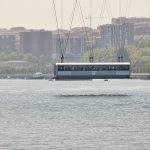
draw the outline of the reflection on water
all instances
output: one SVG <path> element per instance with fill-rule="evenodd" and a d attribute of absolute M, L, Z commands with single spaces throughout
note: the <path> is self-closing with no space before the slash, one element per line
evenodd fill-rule
<path fill-rule="evenodd" d="M 68 81 L 52 82 L 44 80 L 39 81 L 17 80 L 0 80 L 0 149 L 38 149 L 71 150 L 69 149 L 78 150 L 121 150 L 148 150 L 150 146 L 150 96 L 149 92 L 150 86 L 150 81 L 134 80 L 110 80 L 106 82 L 102 80 L 90 81 Z"/>

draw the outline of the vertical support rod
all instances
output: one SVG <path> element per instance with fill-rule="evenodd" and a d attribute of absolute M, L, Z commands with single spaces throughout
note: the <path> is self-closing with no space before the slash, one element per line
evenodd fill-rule
<path fill-rule="evenodd" d="M 93 59 L 93 54 L 92 41 L 92 0 L 90 0 L 90 18 L 89 16 L 90 22 L 90 50 L 91 52 L 90 53 L 89 60 L 92 64 L 94 57 Z"/>
<path fill-rule="evenodd" d="M 61 27 L 63 30 L 63 0 L 61 0 Z"/>

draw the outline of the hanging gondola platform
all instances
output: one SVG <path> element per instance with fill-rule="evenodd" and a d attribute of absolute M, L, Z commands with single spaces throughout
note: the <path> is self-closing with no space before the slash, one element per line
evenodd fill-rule
<path fill-rule="evenodd" d="M 80 80 L 97 79 L 129 79 L 130 77 L 130 62 L 112 62 L 108 63 L 109 62 L 105 63 L 56 63 L 54 66 L 54 79 L 57 80 Z"/>

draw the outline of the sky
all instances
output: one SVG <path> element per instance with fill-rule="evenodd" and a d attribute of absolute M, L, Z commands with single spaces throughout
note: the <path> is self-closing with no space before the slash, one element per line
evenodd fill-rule
<path fill-rule="evenodd" d="M 53 30 L 57 29 L 56 23 L 55 21 L 53 5 L 53 0 L 0 0 L 0 28 L 8 28 L 22 26 L 28 29 L 40 29 Z M 150 17 L 150 0 L 84 0 L 79 0 L 81 5 L 84 20 L 84 24 L 81 22 L 79 10 L 79 5 L 77 5 L 73 22 L 72 27 L 78 27 L 86 25 L 86 26 L 90 26 L 90 22 L 88 18 L 91 14 L 92 18 L 92 28 L 96 28 L 98 26 L 102 24 L 110 23 L 111 18 L 114 17 Z M 60 28 L 69 29 L 70 27 L 71 16 L 73 8 L 75 4 L 75 0 L 54 0 L 55 3 L 58 20 L 58 27 Z M 92 1 L 92 13 L 90 13 L 90 8 L 91 1 Z M 62 6 L 61 4 L 63 4 L 63 8 Z M 63 11 L 63 15 L 61 15 L 62 13 Z"/>

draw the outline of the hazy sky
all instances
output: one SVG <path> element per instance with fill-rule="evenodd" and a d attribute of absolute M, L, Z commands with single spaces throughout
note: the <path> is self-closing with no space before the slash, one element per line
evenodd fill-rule
<path fill-rule="evenodd" d="M 18 26 L 23 26 L 27 28 L 28 29 L 34 28 L 35 29 L 42 29 L 42 28 L 50 30 L 56 29 L 56 26 L 54 18 L 54 13 L 52 5 L 52 0 L 0 0 L 0 28 L 8 28 Z M 111 17 L 125 16 L 128 17 L 150 17 L 150 0 L 92 0 L 92 16 L 95 17 L 102 17 L 101 19 L 99 18 L 93 18 L 92 23 L 92 28 L 96 27 L 100 24 L 109 22 Z M 69 26 L 70 19 L 73 6 L 74 6 L 75 0 L 55 0 L 56 5 L 59 24 L 59 28 L 60 27 L 68 28 Z M 82 9 L 84 18 L 89 17 L 90 13 L 90 0 L 79 0 L 81 4 Z M 79 11 L 78 7 L 77 7 L 73 24 L 73 26 L 83 26 L 79 18 Z M 62 24 L 61 17 L 61 3 L 63 1 L 63 22 Z M 89 26 L 89 20 L 85 18 L 85 24 Z M 101 10 L 103 12 L 103 16 L 101 12 Z M 103 3 L 103 2 L 103 1 L 107 3 Z M 103 10 L 104 7 L 104 12 Z"/>

